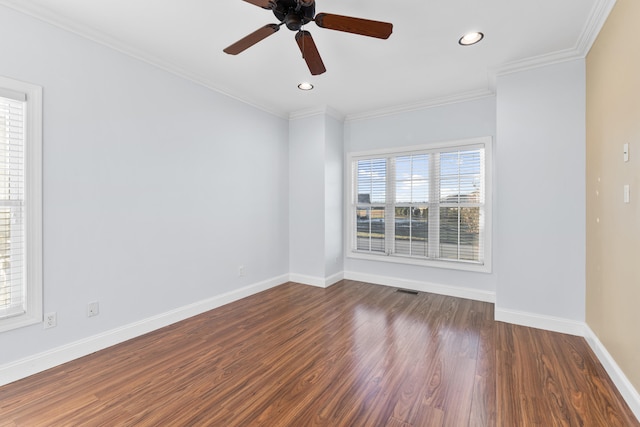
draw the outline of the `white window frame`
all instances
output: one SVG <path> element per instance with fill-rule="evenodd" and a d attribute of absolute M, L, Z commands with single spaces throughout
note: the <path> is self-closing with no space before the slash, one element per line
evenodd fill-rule
<path fill-rule="evenodd" d="M 493 185 L 492 174 L 492 137 L 480 137 L 476 138 L 440 142 L 408 147 L 393 148 L 347 153 L 345 161 L 345 253 L 347 258 L 440 268 L 487 273 L 492 272 L 492 191 Z M 362 252 L 356 250 L 356 190 L 356 174 L 354 170 L 354 162 L 368 158 L 395 157 L 424 152 L 455 150 L 462 150 L 480 146 L 484 147 L 484 243 L 481 263 L 458 260 L 450 260 L 408 256 L 398 254 Z M 385 238 L 387 248 L 390 244 L 393 236 L 386 229 Z M 430 239 L 437 239 L 437 229 L 434 233 L 430 233 Z M 385 221 L 388 229 L 390 221 Z M 432 220 L 429 227 L 432 232 Z"/>
<path fill-rule="evenodd" d="M 24 212 L 25 241 L 24 256 L 25 264 L 23 273 L 25 294 L 25 314 L 0 319 L 0 332 L 43 322 L 43 293 L 42 254 L 43 250 L 42 239 L 42 87 L 0 76 L 0 96 L 10 97 L 6 94 L 23 94 L 26 103 L 25 126 L 24 172 L 25 188 L 25 208 Z"/>

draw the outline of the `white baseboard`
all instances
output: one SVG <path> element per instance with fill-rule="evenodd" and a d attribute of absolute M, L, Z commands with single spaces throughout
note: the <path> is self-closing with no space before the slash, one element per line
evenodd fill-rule
<path fill-rule="evenodd" d="M 344 278 L 346 279 L 381 285 L 413 290 L 418 291 L 468 299 L 492 303 L 495 302 L 495 292 L 432 283 L 428 282 L 416 281 L 392 277 L 367 274 L 356 272 L 344 272 Z"/>
<path fill-rule="evenodd" d="M 106 348 L 205 312 L 285 283 L 289 280 L 289 274 L 270 279 L 236 290 L 185 306 L 130 324 L 31 356 L 0 366 L 0 386 L 7 384 Z"/>
<path fill-rule="evenodd" d="M 588 325 L 585 325 L 585 338 L 614 383 L 628 405 L 638 420 L 640 421 L 640 395 L 634 387 L 594 332 L 591 329 Z"/>
<path fill-rule="evenodd" d="M 289 281 L 307 285 L 312 286 L 323 288 L 327 288 L 335 284 L 344 278 L 344 273 L 340 272 L 326 278 L 317 277 L 298 274 L 293 273 L 289 274 Z"/>
<path fill-rule="evenodd" d="M 598 338 L 586 323 L 572 320 L 506 309 L 495 308 L 495 320 L 530 327 L 584 337 L 598 359 L 605 369 L 626 402 L 636 417 L 640 422 L 640 395 L 634 387 Z"/>
<path fill-rule="evenodd" d="M 495 320 L 529 327 L 578 336 L 585 336 L 585 330 L 586 326 L 584 322 L 577 321 L 569 319 L 543 315 L 527 312 L 506 309 L 502 309 L 496 306 L 495 309 Z"/>
<path fill-rule="evenodd" d="M 325 288 L 345 279 L 415 290 L 487 302 L 495 302 L 495 293 L 491 292 L 436 284 L 354 272 L 341 272 L 327 278 L 322 278 L 293 274 L 283 275 L 195 303 L 93 336 L 0 366 L 0 386 L 7 384 L 139 336 L 177 322 L 274 287 L 289 281 Z M 506 309 L 495 308 L 495 320 L 584 337 L 587 341 L 636 417 L 640 420 L 640 395 L 592 330 L 585 323 L 571 320 Z"/>

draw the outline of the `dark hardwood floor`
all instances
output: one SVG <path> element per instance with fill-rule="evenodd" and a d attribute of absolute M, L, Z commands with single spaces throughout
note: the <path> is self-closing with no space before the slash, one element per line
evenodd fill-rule
<path fill-rule="evenodd" d="M 0 388 L 0 426 L 387 426 L 391 427 L 464 426 L 640 426 L 583 339 L 493 321 L 493 304 L 431 294 L 410 295 L 390 288 L 345 280 L 327 290 L 289 283 Z"/>

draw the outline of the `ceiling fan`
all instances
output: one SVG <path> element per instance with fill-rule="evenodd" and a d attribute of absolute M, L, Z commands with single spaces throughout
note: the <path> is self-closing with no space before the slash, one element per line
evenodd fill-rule
<path fill-rule="evenodd" d="M 305 24 L 314 21 L 318 27 L 383 39 L 387 39 L 392 33 L 393 25 L 389 23 L 333 14 L 321 13 L 315 14 L 315 0 L 243 0 L 249 3 L 272 11 L 280 23 L 266 25 L 234 43 L 223 50 L 227 54 L 236 55 L 240 53 L 278 31 L 283 24 L 290 30 L 297 32 L 295 39 L 312 75 L 318 75 L 324 73 L 326 69 L 311 35 L 308 31 L 302 29 Z"/>

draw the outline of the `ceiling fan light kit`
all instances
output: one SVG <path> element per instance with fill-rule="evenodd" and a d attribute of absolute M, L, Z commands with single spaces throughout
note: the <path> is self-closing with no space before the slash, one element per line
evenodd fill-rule
<path fill-rule="evenodd" d="M 225 53 L 236 55 L 240 53 L 278 31 L 281 25 L 285 25 L 289 30 L 297 32 L 295 38 L 304 59 L 312 75 L 318 75 L 324 73 L 326 69 L 310 32 L 303 30 L 303 26 L 310 22 L 314 21 L 318 27 L 328 29 L 382 39 L 388 39 L 392 32 L 393 25 L 389 23 L 333 14 L 323 13 L 315 14 L 315 0 L 243 0 L 247 2 L 265 9 L 271 10 L 280 24 L 268 24 L 241 39 L 224 49 Z"/>

